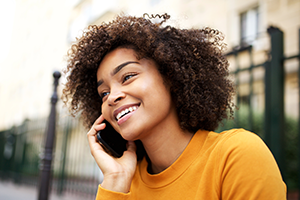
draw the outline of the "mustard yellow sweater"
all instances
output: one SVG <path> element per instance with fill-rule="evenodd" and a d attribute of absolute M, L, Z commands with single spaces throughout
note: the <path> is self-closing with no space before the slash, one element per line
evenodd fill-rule
<path fill-rule="evenodd" d="M 191 200 L 195 199 L 204 200 L 269 200 L 279 200 L 286 199 L 286 186 L 282 179 L 279 169 L 270 151 L 261 139 L 256 135 L 243 129 L 233 129 L 235 130 L 226 131 L 219 134 L 214 132 L 203 131 L 199 130 L 194 136 L 182 154 L 169 168 L 158 174 L 152 175 L 147 172 L 147 163 L 146 159 L 139 162 L 131 185 L 130 192 L 126 194 L 109 191 L 99 186 L 96 200 L 162 200 L 179 200 L 183 199 Z"/>

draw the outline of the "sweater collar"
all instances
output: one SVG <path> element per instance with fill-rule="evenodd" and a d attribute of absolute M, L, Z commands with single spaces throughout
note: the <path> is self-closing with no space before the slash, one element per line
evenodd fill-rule
<path fill-rule="evenodd" d="M 156 188 L 164 186 L 174 181 L 182 175 L 186 170 L 194 161 L 198 156 L 205 141 L 209 132 L 210 131 L 198 130 L 194 135 L 193 137 L 183 152 L 173 164 L 159 174 L 149 174 L 147 171 L 148 163 L 145 157 L 141 162 L 138 167 L 138 174 L 143 182 L 145 184 L 149 187 L 154 188 Z"/>

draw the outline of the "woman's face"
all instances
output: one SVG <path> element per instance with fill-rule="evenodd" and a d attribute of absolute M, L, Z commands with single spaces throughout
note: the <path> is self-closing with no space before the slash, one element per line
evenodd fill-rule
<path fill-rule="evenodd" d="M 156 132 L 164 130 L 173 125 L 171 123 L 178 123 L 176 110 L 172 102 L 170 92 L 157 68 L 155 62 L 149 59 L 145 59 L 137 60 L 134 50 L 123 48 L 117 48 L 105 56 L 99 67 L 97 72 L 98 92 L 102 98 L 102 113 L 105 119 L 127 140 L 133 140 L 142 139 L 154 131 Z"/>

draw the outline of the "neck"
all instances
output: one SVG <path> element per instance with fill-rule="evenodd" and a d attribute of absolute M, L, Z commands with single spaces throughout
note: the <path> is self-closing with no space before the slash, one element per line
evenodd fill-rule
<path fill-rule="evenodd" d="M 151 135 L 150 133 L 151 137 L 145 138 L 142 141 L 148 156 L 150 160 L 148 171 L 151 173 L 156 174 L 161 172 L 166 169 L 173 164 L 182 153 L 188 144 L 194 134 L 187 131 L 183 131 L 179 126 L 173 127 L 170 131 L 170 128 L 164 129 L 159 130 L 161 131 L 157 131 Z"/>

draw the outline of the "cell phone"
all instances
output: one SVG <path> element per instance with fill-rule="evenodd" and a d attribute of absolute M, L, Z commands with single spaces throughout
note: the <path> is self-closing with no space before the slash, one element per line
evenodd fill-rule
<path fill-rule="evenodd" d="M 98 141 L 101 143 L 105 150 L 113 156 L 118 158 L 122 156 L 125 150 L 126 151 L 127 150 L 126 143 L 127 145 L 127 140 L 124 139 L 106 120 L 102 121 L 106 124 L 106 127 L 102 130 L 98 131 L 97 136 Z"/>

